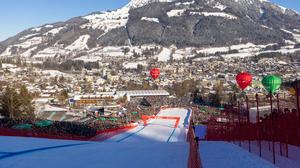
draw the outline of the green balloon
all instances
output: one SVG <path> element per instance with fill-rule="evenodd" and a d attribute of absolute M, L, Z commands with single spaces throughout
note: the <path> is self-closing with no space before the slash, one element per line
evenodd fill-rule
<path fill-rule="evenodd" d="M 274 95 L 275 93 L 280 87 L 282 83 L 282 79 L 279 77 L 274 75 L 270 75 L 265 77 L 264 77 L 262 81 L 262 83 L 265 88 L 270 94 Z"/>

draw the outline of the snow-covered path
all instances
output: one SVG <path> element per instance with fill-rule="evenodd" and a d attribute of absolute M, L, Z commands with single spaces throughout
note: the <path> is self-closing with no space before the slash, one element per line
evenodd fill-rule
<path fill-rule="evenodd" d="M 260 158 L 256 154 L 252 154 L 236 145 L 230 143 L 224 142 L 201 142 L 199 146 L 200 153 L 202 164 L 204 168 L 276 168 L 276 166 L 269 162 Z"/>
<path fill-rule="evenodd" d="M 186 109 L 165 109 L 167 110 L 163 110 L 156 116 L 169 116 L 180 117 L 178 128 L 174 128 L 175 120 L 154 119 L 145 127 L 142 125 L 140 125 L 134 129 L 131 130 L 127 132 L 117 135 L 107 140 L 109 142 L 141 142 L 139 141 L 148 142 L 156 141 L 159 142 L 186 142 L 186 135 L 188 127 L 189 119 L 191 111 Z"/>

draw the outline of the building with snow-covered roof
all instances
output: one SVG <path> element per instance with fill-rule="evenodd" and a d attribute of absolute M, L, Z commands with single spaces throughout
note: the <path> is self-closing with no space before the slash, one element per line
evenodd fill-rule
<path fill-rule="evenodd" d="M 131 90 L 129 91 L 117 91 L 116 93 L 117 97 L 122 97 L 126 96 L 128 101 L 130 101 L 131 97 L 138 97 L 155 96 L 168 96 L 171 94 L 169 93 L 165 90 Z"/>
<path fill-rule="evenodd" d="M 50 103 L 51 100 L 53 100 L 53 98 L 36 98 L 35 100 L 34 98 L 34 103 L 39 104 L 43 104 L 41 105 L 45 104 Z"/>
<path fill-rule="evenodd" d="M 47 105 L 46 105 L 43 110 L 42 112 L 68 112 L 68 109 L 64 108 L 58 107 Z"/>

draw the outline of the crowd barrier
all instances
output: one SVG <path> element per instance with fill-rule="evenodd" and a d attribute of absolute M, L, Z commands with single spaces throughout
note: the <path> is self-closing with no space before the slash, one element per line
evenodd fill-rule
<path fill-rule="evenodd" d="M 253 141 L 258 145 L 259 151 L 259 155 L 262 156 L 262 142 L 267 142 L 269 150 L 273 153 L 273 161 L 275 164 L 276 160 L 275 156 L 277 152 L 282 156 L 289 157 L 289 146 L 296 146 L 300 147 L 300 129 L 298 123 L 297 111 L 286 113 L 274 113 L 264 118 L 257 118 L 257 123 L 250 123 L 246 116 L 238 116 L 231 113 L 227 111 L 225 116 L 224 114 L 219 121 L 224 121 L 222 122 L 217 122 L 216 120 L 208 122 L 206 140 L 219 141 L 229 141 L 237 143 L 241 146 L 241 143 L 248 142 L 248 149 L 250 153 L 253 146 Z M 279 144 L 279 148 L 276 152 L 276 144 Z"/>
<path fill-rule="evenodd" d="M 20 130 L 9 128 L 0 128 L 0 135 L 3 136 L 10 136 L 27 137 L 43 138 L 52 139 L 70 140 L 75 140 L 86 141 L 90 139 L 92 137 L 87 137 L 77 136 L 69 134 L 62 134 L 54 132 L 52 133 L 47 133 L 35 132 L 31 130 Z"/>
<path fill-rule="evenodd" d="M 0 136 L 9 136 L 28 137 L 42 138 L 51 139 L 72 140 L 89 141 L 102 141 L 107 139 L 120 133 L 125 132 L 138 126 L 135 123 L 117 128 L 110 129 L 99 131 L 97 131 L 97 135 L 94 137 L 90 137 L 78 136 L 70 134 L 65 134 L 54 132 L 50 132 L 44 133 L 40 132 L 36 132 L 33 130 L 21 130 L 10 128 L 0 128 Z"/>
<path fill-rule="evenodd" d="M 227 122 L 210 122 L 208 123 L 206 139 L 209 140 L 256 140 L 275 141 L 285 143 L 292 145 L 296 145 L 300 146 L 299 135 L 299 131 L 297 117 L 297 113 L 289 113 L 287 114 L 283 114 L 279 116 L 273 116 L 263 119 L 258 123 L 254 123 L 233 121 L 233 119 L 228 118 Z"/>
<path fill-rule="evenodd" d="M 187 135 L 187 141 L 189 144 L 189 149 L 188 164 L 188 168 L 202 168 L 201 159 L 200 161 L 199 144 L 199 139 L 195 134 L 195 128 L 194 124 L 192 120 L 190 120 L 190 123 Z"/>

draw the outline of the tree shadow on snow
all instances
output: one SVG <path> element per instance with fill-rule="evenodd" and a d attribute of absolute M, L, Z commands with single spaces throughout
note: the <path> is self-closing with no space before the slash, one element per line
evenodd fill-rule
<path fill-rule="evenodd" d="M 16 152 L 0 152 L 0 154 L 5 154 L 4 156 L 0 156 L 0 160 L 2 160 L 8 158 L 17 156 L 31 153 L 43 151 L 54 149 L 61 148 L 71 147 L 75 146 L 79 146 L 89 144 L 87 143 L 81 143 L 79 144 L 74 144 L 64 145 L 49 147 L 39 148 L 27 150 Z"/>

